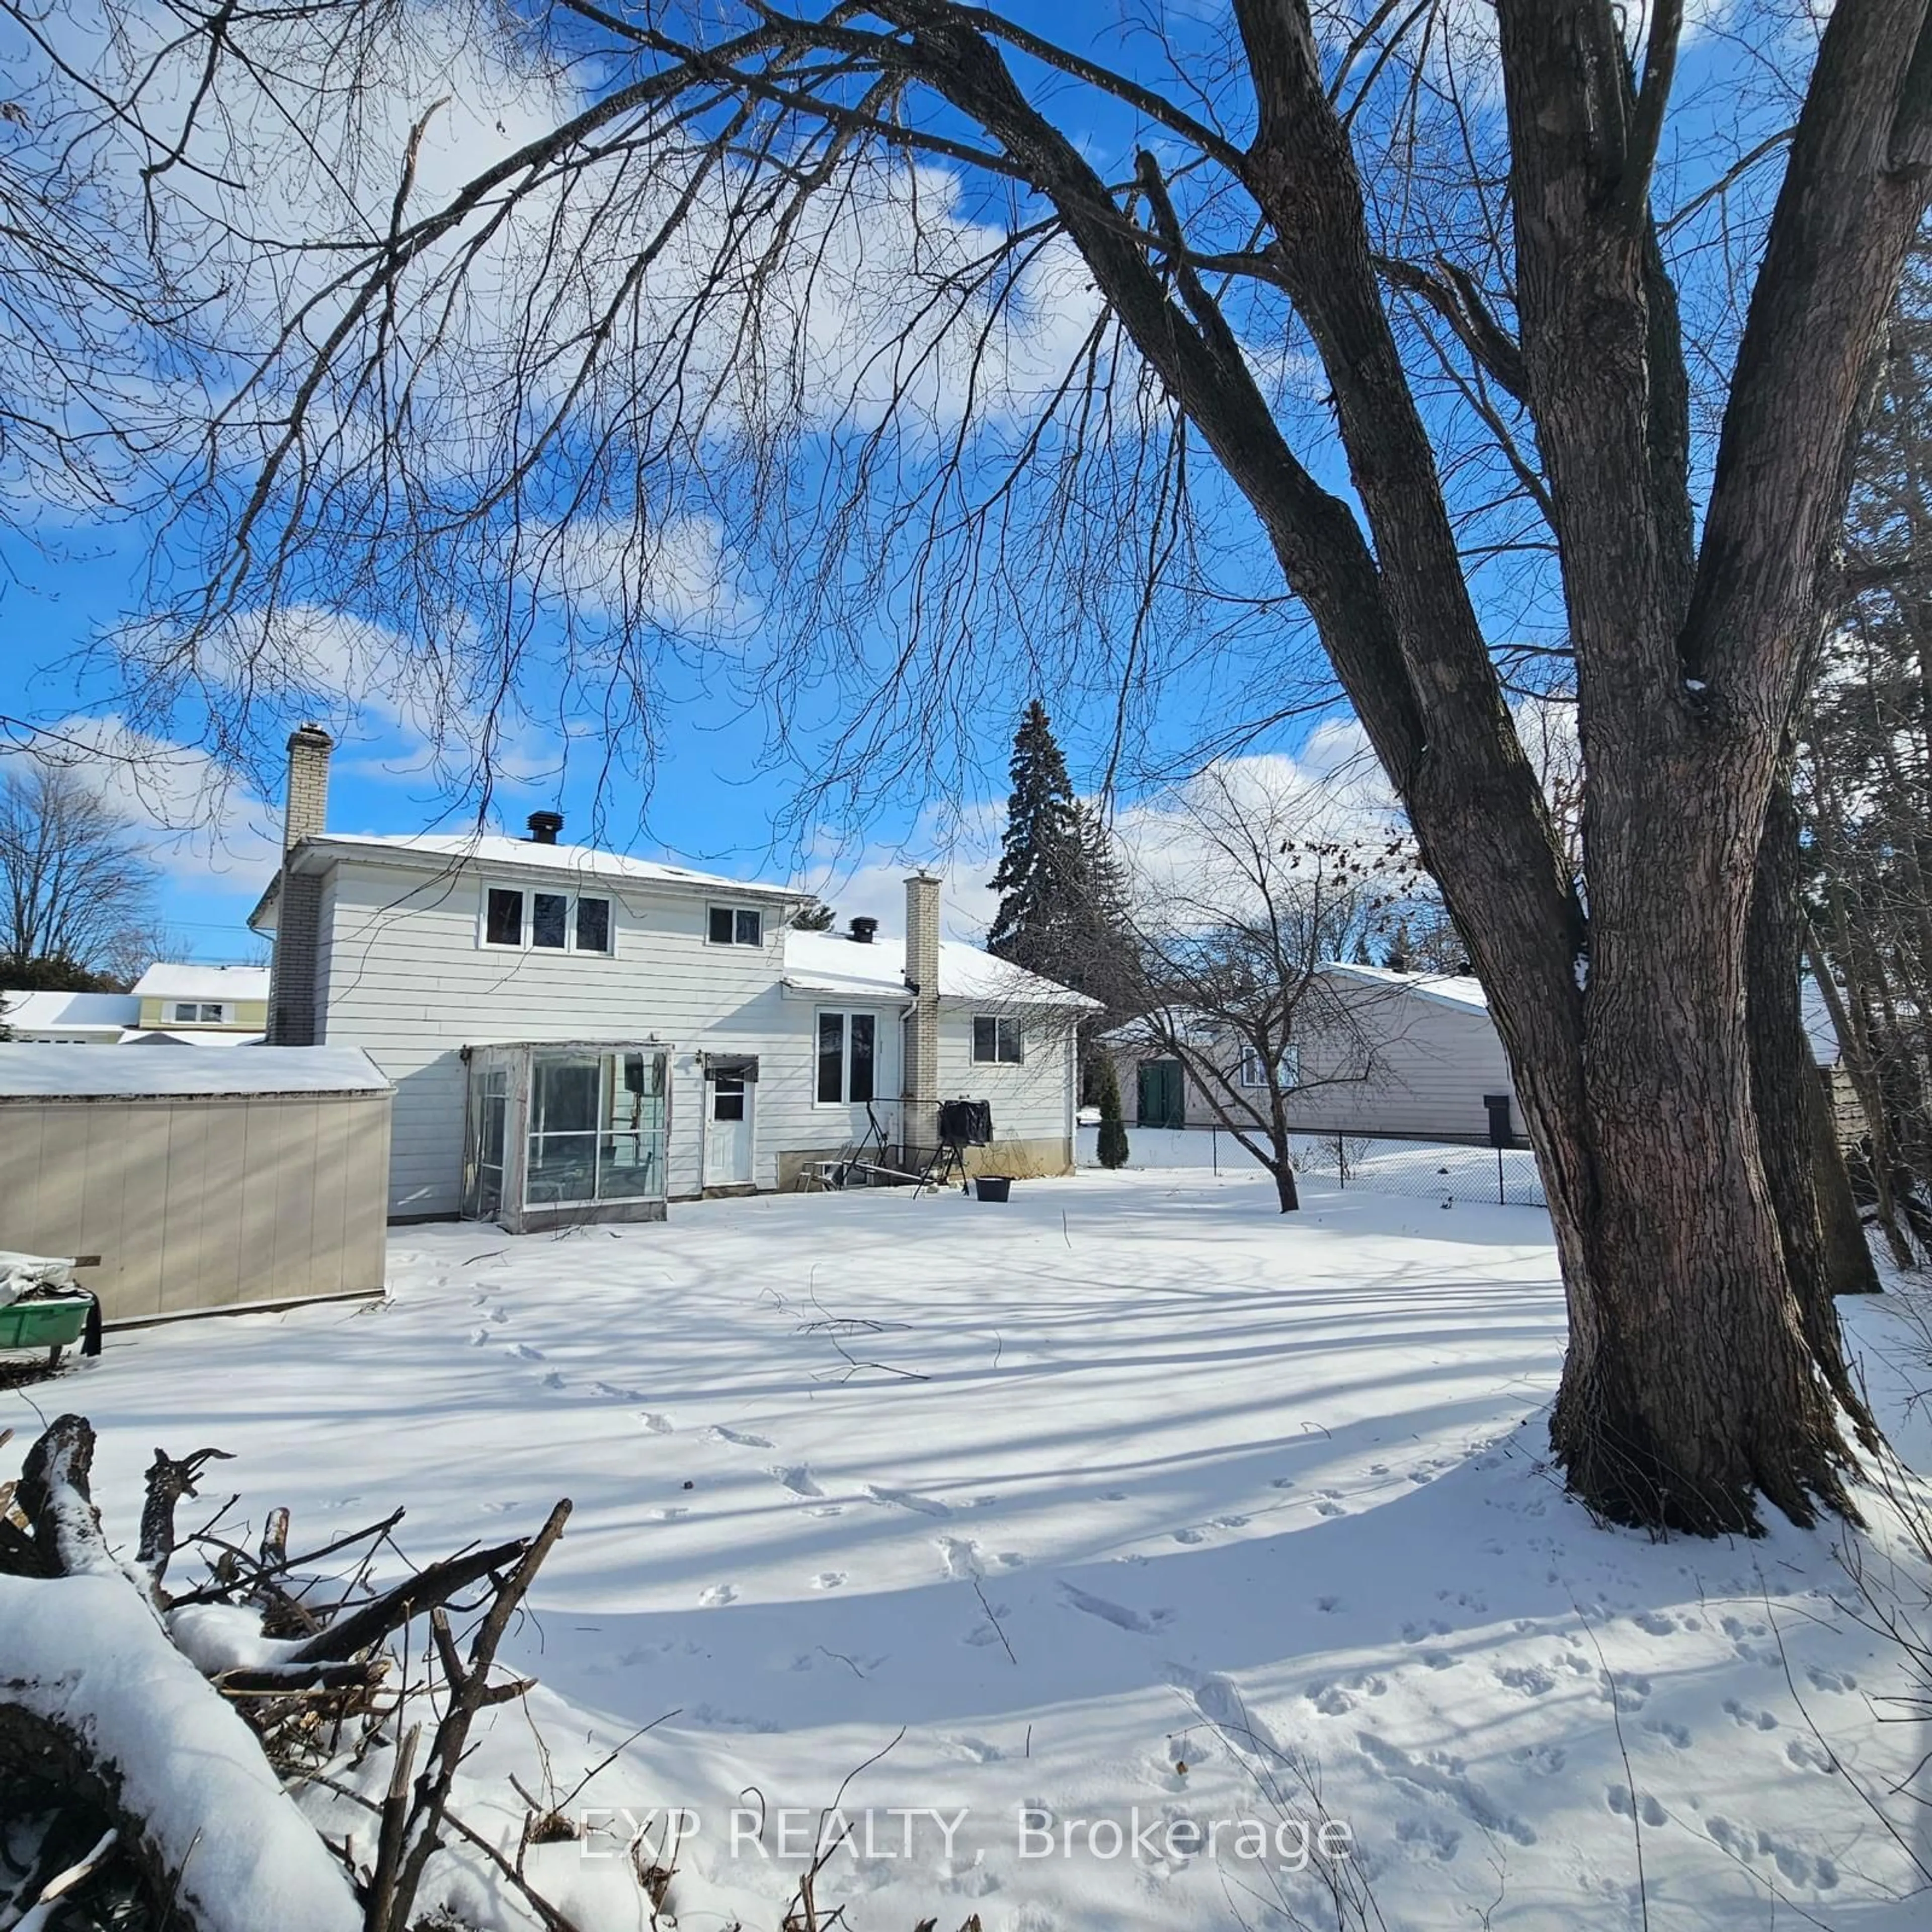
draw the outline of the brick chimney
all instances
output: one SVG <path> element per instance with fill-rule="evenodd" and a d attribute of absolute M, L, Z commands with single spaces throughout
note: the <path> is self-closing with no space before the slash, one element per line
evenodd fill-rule
<path fill-rule="evenodd" d="M 923 870 L 906 878 L 904 977 L 915 998 L 905 1024 L 901 1137 L 910 1146 L 932 1147 L 938 1142 L 940 880 Z"/>
<path fill-rule="evenodd" d="M 290 859 L 301 841 L 322 836 L 326 830 L 328 769 L 334 740 L 319 724 L 303 724 L 288 740 L 283 859 L 272 963 L 267 1040 L 272 1045 L 316 1044 L 322 1030 L 318 1023 L 316 973 L 321 886 L 320 877 L 296 874 L 290 868 Z"/>
<path fill-rule="evenodd" d="M 326 826 L 329 763 L 333 748 L 332 737 L 320 724 L 311 722 L 302 724 L 289 738 L 283 849 L 287 852 L 302 838 L 322 836 Z"/>

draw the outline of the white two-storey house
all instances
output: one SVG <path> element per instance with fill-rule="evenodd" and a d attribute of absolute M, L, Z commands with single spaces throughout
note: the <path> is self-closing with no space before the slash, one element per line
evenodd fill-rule
<path fill-rule="evenodd" d="M 395 1085 L 388 1207 L 392 1220 L 472 1215 L 520 1228 L 662 1216 L 669 1201 L 720 1192 L 786 1188 L 873 1137 L 900 1158 L 937 1143 L 940 1102 L 972 1099 L 990 1110 L 992 1140 L 968 1153 L 974 1172 L 1063 1173 L 1072 1167 L 1076 1093 L 1075 1022 L 1090 1002 L 972 947 L 940 941 L 939 881 L 922 872 L 906 881 L 908 939 L 880 940 L 866 920 L 847 934 L 797 932 L 790 923 L 806 897 L 792 886 L 745 882 L 561 842 L 556 814 L 533 814 L 529 836 L 350 836 L 327 830 L 328 737 L 311 725 L 292 736 L 283 865 L 250 922 L 274 939 L 268 1040 L 362 1047 Z"/>

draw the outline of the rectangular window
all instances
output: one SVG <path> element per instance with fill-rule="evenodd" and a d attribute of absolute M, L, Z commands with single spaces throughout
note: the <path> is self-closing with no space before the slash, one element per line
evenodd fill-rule
<path fill-rule="evenodd" d="M 1240 1086 L 1249 1089 L 1268 1089 L 1270 1085 L 1262 1055 L 1250 1047 L 1243 1050 L 1238 1076 Z M 1277 1064 L 1280 1087 L 1284 1091 L 1293 1088 L 1298 1082 L 1298 1048 L 1292 1046 L 1283 1050 Z"/>
<path fill-rule="evenodd" d="M 848 1097 L 853 1102 L 869 1102 L 875 1097 L 875 1016 L 869 1013 L 855 1013 L 851 1016 Z"/>
<path fill-rule="evenodd" d="M 577 901 L 575 940 L 577 951 L 608 954 L 610 950 L 610 904 L 608 898 L 586 897 Z"/>
<path fill-rule="evenodd" d="M 562 892 L 490 887 L 485 891 L 481 943 L 485 946 L 609 954 L 614 950 L 612 903 L 607 897 L 580 897 Z"/>
<path fill-rule="evenodd" d="M 870 1012 L 820 1011 L 818 1021 L 816 1099 L 824 1104 L 866 1103 L 878 1096 L 878 1016 Z"/>
<path fill-rule="evenodd" d="M 532 896 L 532 943 L 534 947 L 545 950 L 565 950 L 567 943 L 568 903 L 566 895 L 538 891 Z"/>
<path fill-rule="evenodd" d="M 742 1122 L 746 1118 L 746 1082 L 741 1078 L 718 1076 L 712 1078 L 712 1117 L 714 1121 L 726 1123 Z"/>
<path fill-rule="evenodd" d="M 490 887 L 487 894 L 485 932 L 486 943 L 494 945 L 520 946 L 523 938 L 523 895 L 520 891 Z"/>
<path fill-rule="evenodd" d="M 173 1018 L 177 1022 L 194 1022 L 198 1018 L 198 1006 L 194 1003 L 177 1003 L 173 1008 Z"/>
<path fill-rule="evenodd" d="M 973 1060 L 976 1064 L 1022 1064 L 1023 1059 L 1023 1034 L 1021 1022 L 1016 1017 L 980 1016 L 973 1020 Z"/>
<path fill-rule="evenodd" d="M 710 944 L 758 947 L 763 945 L 763 913 L 756 908 L 712 906 L 708 910 L 708 938 Z"/>
<path fill-rule="evenodd" d="M 818 1068 L 816 1096 L 820 1102 L 837 1103 L 844 1100 L 844 1015 L 842 1012 L 821 1012 L 818 1017 Z"/>
<path fill-rule="evenodd" d="M 225 1017 L 225 1007 L 220 1003 L 178 1002 L 174 1004 L 172 1015 L 174 1022 L 178 1024 L 221 1023 Z"/>

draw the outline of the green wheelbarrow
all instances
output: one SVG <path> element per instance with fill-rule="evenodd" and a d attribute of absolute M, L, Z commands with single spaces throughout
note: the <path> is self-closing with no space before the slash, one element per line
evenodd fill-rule
<path fill-rule="evenodd" d="M 0 1307 L 0 1353 L 17 1350 L 47 1349 L 49 1366 L 56 1365 L 64 1349 L 82 1340 L 92 1303 L 88 1297 L 26 1299 Z"/>

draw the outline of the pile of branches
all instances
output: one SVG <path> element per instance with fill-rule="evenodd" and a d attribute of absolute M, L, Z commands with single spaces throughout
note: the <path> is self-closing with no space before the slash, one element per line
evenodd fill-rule
<path fill-rule="evenodd" d="M 90 1492 L 95 1434 L 86 1418 L 69 1414 L 55 1421 L 27 1451 L 18 1480 L 0 1486 L 0 1929 L 201 1932 L 290 1925 L 288 1897 L 246 1896 L 251 1846 L 224 1839 L 267 1831 L 286 1856 L 290 1829 L 308 1835 L 327 1868 L 299 1900 L 304 1926 L 377 1932 L 459 1924 L 442 1906 L 419 1910 L 426 1870 L 438 1850 L 458 1839 L 483 1856 L 550 1932 L 571 1932 L 568 1921 L 529 1886 L 520 1866 L 452 1810 L 452 1784 L 480 1714 L 527 1694 L 534 1680 L 496 1676 L 496 1650 L 571 1512 L 560 1500 L 536 1535 L 461 1551 L 375 1588 L 371 1573 L 401 1553 L 393 1538 L 403 1510 L 308 1551 L 291 1552 L 290 1512 L 272 1510 L 258 1540 L 226 1528 L 238 1499 L 230 1496 L 199 1528 L 178 1532 L 176 1515 L 223 1452 L 206 1448 L 181 1459 L 155 1450 L 134 1557 L 114 1555 Z M 179 1780 L 213 1759 L 261 1815 L 199 1818 L 182 1843 Z M 286 1796 L 308 1784 L 350 1800 L 368 1825 L 334 1841 L 314 1832 Z M 178 1588 L 170 1580 L 191 1555 L 200 1574 Z M 260 1874 L 263 1884 L 297 1891 L 286 1870 Z M 654 1872 L 651 1905 L 655 1912 L 669 1874 Z"/>

